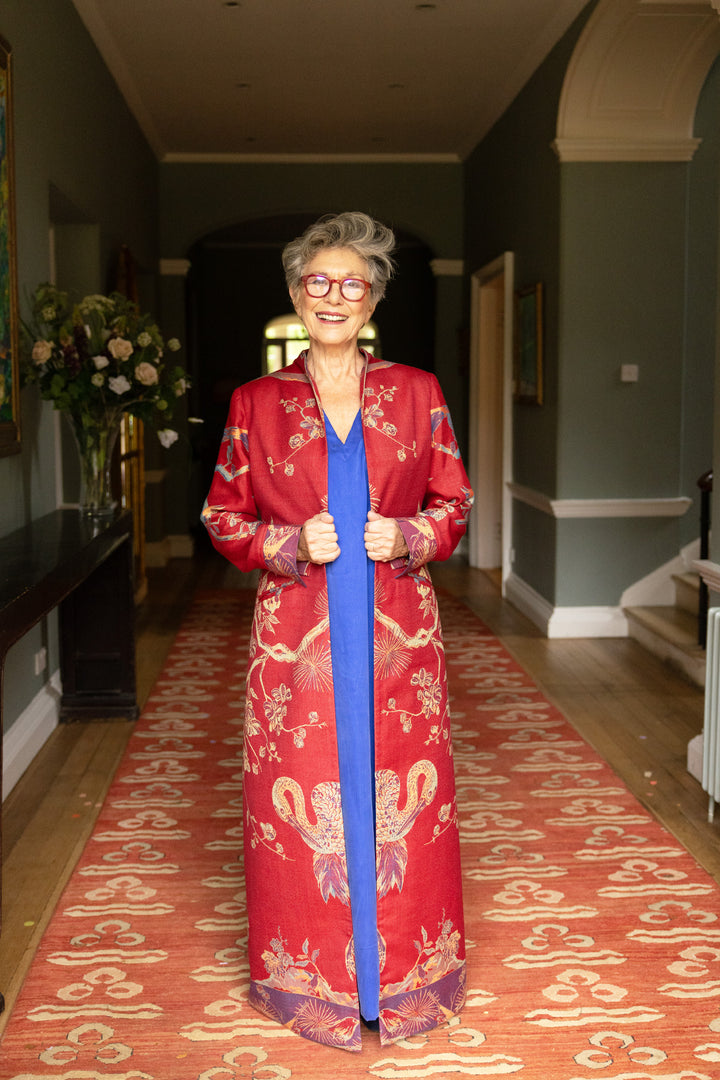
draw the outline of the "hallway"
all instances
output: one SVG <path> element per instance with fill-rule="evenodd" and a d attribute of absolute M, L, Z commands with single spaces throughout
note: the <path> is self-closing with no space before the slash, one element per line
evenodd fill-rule
<path fill-rule="evenodd" d="M 459 559 L 432 567 L 435 585 L 464 600 L 483 620 L 587 741 L 602 754 L 638 799 L 657 816 L 716 880 L 720 881 L 717 825 L 707 824 L 707 797 L 685 768 L 686 742 L 702 729 L 703 693 L 666 668 L 631 639 L 547 640 L 503 598 L 487 574 L 469 568 Z M 69 725 L 58 728 L 5 803 L 3 817 L 3 932 L 0 941 L 0 988 L 11 1006 L 51 912 L 90 832 L 130 732 L 130 724 L 111 722 Z M 176 560 L 162 570 L 150 570 L 149 598 L 138 611 L 137 656 L 138 691 L 142 705 L 164 661 L 182 615 L 195 588 L 244 588 L 249 580 L 213 554 L 203 553 L 194 560 Z M 0 1019 L 1 1032 L 9 1010 Z"/>

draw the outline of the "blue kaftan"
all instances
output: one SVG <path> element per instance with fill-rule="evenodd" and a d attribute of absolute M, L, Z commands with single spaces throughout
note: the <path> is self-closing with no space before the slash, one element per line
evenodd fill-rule
<path fill-rule="evenodd" d="M 325 425 L 328 450 L 328 508 L 334 519 L 341 555 L 326 566 L 328 589 L 331 647 L 340 781 L 357 980 L 361 1015 L 368 1021 L 379 1016 L 379 962 L 377 928 L 374 781 L 373 640 L 374 598 L 374 563 L 367 556 L 364 544 L 364 529 L 370 507 L 368 476 L 360 411 L 344 444 L 338 437 L 326 416 Z"/>

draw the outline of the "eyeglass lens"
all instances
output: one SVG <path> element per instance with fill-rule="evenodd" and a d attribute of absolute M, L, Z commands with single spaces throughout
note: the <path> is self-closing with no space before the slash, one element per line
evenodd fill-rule
<path fill-rule="evenodd" d="M 322 298 L 330 292 L 333 283 L 337 283 L 344 299 L 351 301 L 357 301 L 363 298 L 367 289 L 366 283 L 361 279 L 348 278 L 343 280 L 331 279 L 323 275 L 309 275 L 303 279 L 308 294 L 315 298 Z"/>

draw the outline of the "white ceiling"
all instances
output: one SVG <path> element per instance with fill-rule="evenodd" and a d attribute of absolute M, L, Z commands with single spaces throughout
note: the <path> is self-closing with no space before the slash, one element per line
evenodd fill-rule
<path fill-rule="evenodd" d="M 582 0 L 380 0 L 136 0 L 72 0 L 159 159 L 171 161 L 295 155 L 355 156 L 455 160 L 464 158 L 493 125 L 588 1 Z"/>

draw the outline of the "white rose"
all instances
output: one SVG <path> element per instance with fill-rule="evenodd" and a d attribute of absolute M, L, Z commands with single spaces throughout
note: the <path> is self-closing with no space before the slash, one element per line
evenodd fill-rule
<path fill-rule="evenodd" d="M 175 384 L 175 393 L 177 397 L 181 396 L 186 392 L 187 388 L 187 382 L 184 378 L 180 378 Z"/>
<path fill-rule="evenodd" d="M 137 339 L 137 344 L 142 348 L 149 346 L 152 342 L 152 338 L 150 334 L 146 331 L 140 333 Z"/>
<path fill-rule="evenodd" d="M 40 340 L 34 343 L 32 351 L 32 358 L 35 363 L 40 364 L 46 363 L 52 356 L 53 343 L 45 340 Z"/>
<path fill-rule="evenodd" d="M 177 338 L 173 337 L 167 341 L 167 348 L 174 352 L 180 350 L 181 346 L 180 342 Z"/>
<path fill-rule="evenodd" d="M 109 365 L 109 360 L 106 356 L 102 355 L 97 355 L 92 358 L 96 369 L 99 371 Z"/>
<path fill-rule="evenodd" d="M 108 384 L 111 390 L 118 395 L 122 395 L 131 389 L 131 385 L 125 376 L 120 376 L 112 377 L 108 380 Z"/>
<path fill-rule="evenodd" d="M 179 437 L 177 432 L 171 429 L 164 429 L 157 432 L 159 440 L 164 448 L 169 448 Z"/>
<path fill-rule="evenodd" d="M 131 342 L 126 339 L 117 337 L 110 340 L 107 347 L 112 356 L 118 360 L 126 360 L 133 352 L 133 346 Z"/>
<path fill-rule="evenodd" d="M 102 387 L 105 381 L 105 376 L 101 373 L 97 372 L 91 376 L 91 382 L 94 386 L 98 387 Z"/>
<path fill-rule="evenodd" d="M 148 386 L 157 384 L 158 380 L 158 373 L 156 368 L 150 363 L 145 361 L 137 365 L 134 370 L 136 380 L 143 385 Z"/>

